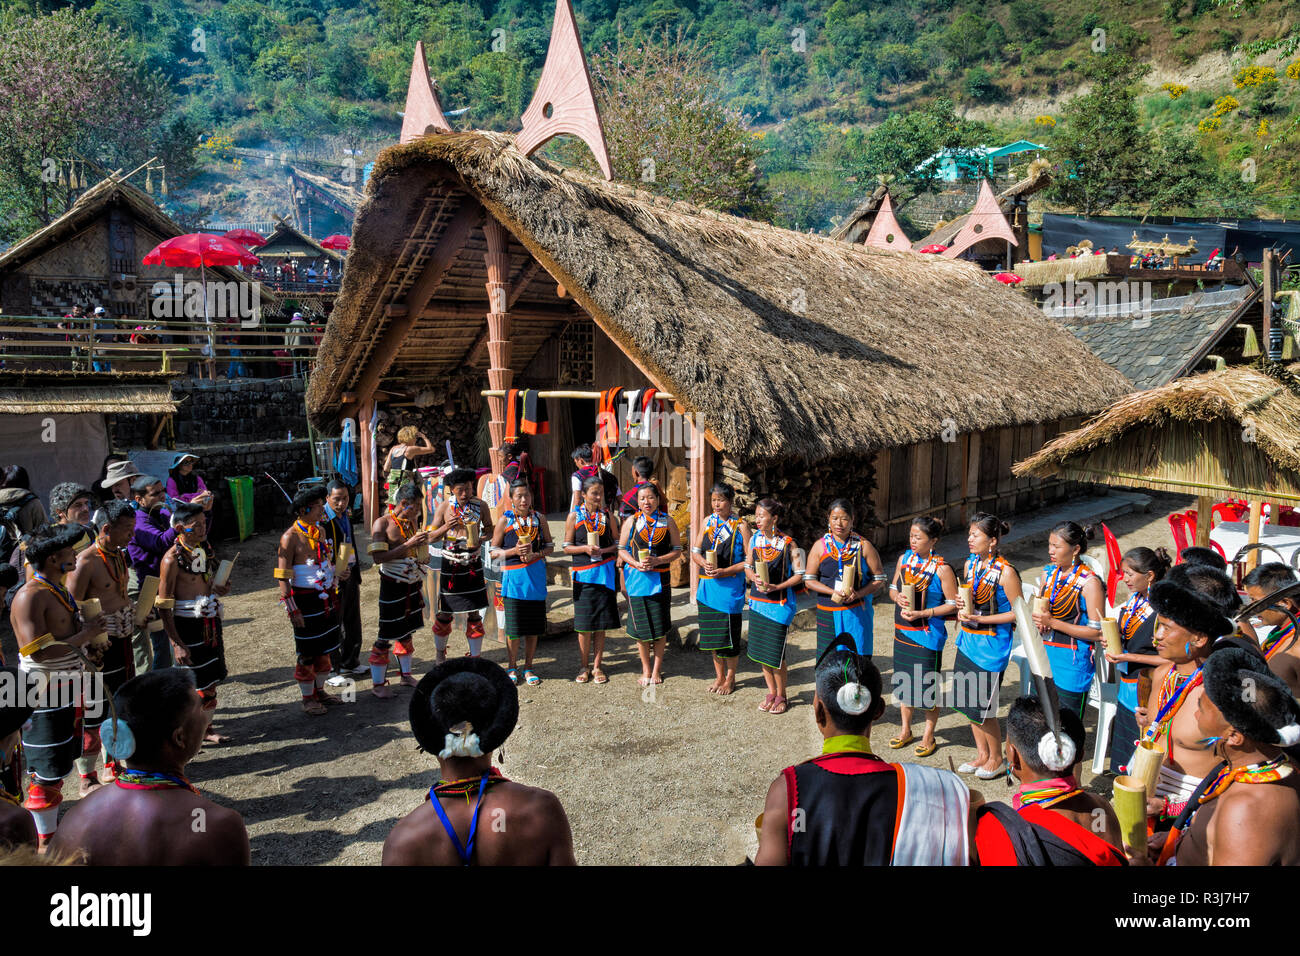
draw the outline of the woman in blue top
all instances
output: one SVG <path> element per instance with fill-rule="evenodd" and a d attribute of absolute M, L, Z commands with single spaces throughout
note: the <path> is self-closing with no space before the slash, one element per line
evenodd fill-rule
<path fill-rule="evenodd" d="M 699 627 L 699 647 L 714 652 L 715 681 L 707 690 L 724 696 L 733 693 L 739 655 L 746 580 L 744 574 L 745 556 L 750 538 L 749 525 L 733 513 L 734 490 L 729 484 L 719 482 L 711 490 L 712 512 L 698 535 L 691 559 L 700 570 L 696 597 Z"/>
<path fill-rule="evenodd" d="M 757 529 L 750 539 L 746 560 L 746 572 L 752 588 L 748 604 L 750 611 L 748 645 L 748 657 L 762 666 L 768 693 L 759 709 L 772 714 L 784 714 L 787 710 L 787 667 L 785 656 L 788 628 L 797 611 L 793 589 L 804 576 L 803 555 L 790 537 L 781 533 L 777 526 L 785 507 L 769 497 L 757 502 L 755 520 Z M 758 570 L 758 561 L 766 567 L 766 582 Z"/>
<path fill-rule="evenodd" d="M 605 684 L 608 679 L 601 667 L 606 631 L 620 627 L 617 599 L 616 571 L 618 523 L 604 503 L 605 484 L 599 475 L 584 478 L 578 493 L 579 499 L 566 521 L 564 551 L 573 558 L 572 575 L 574 614 L 574 628 L 577 633 L 583 664 L 575 682 Z M 594 669 L 590 664 L 594 644 Z"/>
<path fill-rule="evenodd" d="M 518 684 L 517 664 L 518 642 L 522 636 L 526 642 L 524 678 L 533 687 L 541 682 L 532 669 L 537 643 L 546 626 L 547 577 L 545 555 L 554 547 L 547 530 L 545 517 L 533 510 L 532 494 L 526 481 L 516 480 L 510 486 L 510 508 L 503 512 L 495 527 L 491 555 L 494 560 L 503 559 L 501 590 L 505 605 L 505 630 L 509 663 L 507 675 Z"/>
<path fill-rule="evenodd" d="M 890 592 L 896 606 L 895 619 L 893 693 L 900 706 L 902 733 L 888 743 L 893 750 L 904 747 L 914 739 L 911 730 L 914 707 L 925 707 L 925 725 L 922 741 L 914 750 L 918 757 L 928 756 L 936 750 L 935 733 L 939 713 L 940 663 L 947 636 L 946 619 L 955 613 L 958 603 L 956 572 L 934 550 L 943 533 L 943 522 L 931 516 L 913 518 L 909 534 L 909 550 L 899 557 Z M 914 589 L 915 607 L 910 604 L 902 589 L 909 584 Z"/>
<path fill-rule="evenodd" d="M 1009 525 L 991 514 L 980 512 L 973 517 L 968 532 L 969 556 L 965 565 L 964 586 L 970 588 L 973 610 L 969 615 L 959 603 L 956 645 L 957 653 L 953 668 L 956 709 L 971 722 L 977 754 L 974 759 L 958 768 L 959 773 L 973 773 L 982 780 L 996 779 L 1006 771 L 1000 729 L 996 716 L 1001 682 L 1010 657 L 1015 615 L 1011 605 L 1022 593 L 1020 577 L 1015 568 L 997 553 L 998 540 L 1010 531 Z"/>
<path fill-rule="evenodd" d="M 1110 756 L 1112 773 L 1125 774 L 1141 733 L 1135 716 L 1139 703 L 1138 685 L 1139 675 L 1167 662 L 1156 651 L 1154 641 L 1157 617 L 1148 599 L 1148 594 L 1153 584 L 1164 578 L 1172 564 L 1171 555 L 1163 548 L 1137 547 L 1124 554 L 1122 561 L 1123 580 L 1131 596 L 1117 611 L 1117 621 L 1123 643 L 1123 653 L 1116 655 L 1105 653 L 1106 660 L 1119 665 L 1118 707 L 1113 728 Z"/>
<path fill-rule="evenodd" d="M 638 511 L 624 523 L 621 531 L 619 560 L 623 566 L 629 613 L 627 633 L 636 640 L 643 670 L 639 683 L 642 687 L 663 682 L 661 671 L 667 634 L 671 627 L 670 610 L 670 576 L 667 567 L 679 557 L 681 550 L 680 535 L 675 522 L 661 508 L 661 496 L 657 486 L 646 482 L 637 493 Z"/>
<path fill-rule="evenodd" d="M 873 650 L 873 594 L 883 588 L 886 579 L 878 552 L 871 543 L 854 532 L 853 526 L 855 515 L 852 503 L 846 499 L 835 499 L 828 510 L 828 530 L 810 549 L 805 577 L 806 588 L 819 595 L 816 611 L 817 631 L 817 661 L 841 633 L 851 635 L 859 656 L 871 657 Z M 850 568 L 854 583 L 853 589 L 846 593 L 842 583 Z"/>
<path fill-rule="evenodd" d="M 1092 644 L 1101 641 L 1101 621 L 1105 608 L 1103 582 L 1080 559 L 1086 550 L 1089 533 L 1074 521 L 1065 521 L 1054 527 L 1049 536 L 1049 564 L 1044 567 L 1038 597 L 1048 602 L 1046 610 L 1040 612 L 1036 603 L 1033 619 L 1044 638 L 1044 643 L 1062 708 L 1082 715 L 1095 673 L 1095 665 Z"/>

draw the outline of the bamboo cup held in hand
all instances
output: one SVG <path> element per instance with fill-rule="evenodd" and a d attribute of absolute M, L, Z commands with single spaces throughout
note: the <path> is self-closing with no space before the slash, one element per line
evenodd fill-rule
<path fill-rule="evenodd" d="M 911 610 L 916 610 L 915 601 L 916 603 L 916 585 L 904 583 L 901 588 L 901 593 L 906 602 L 907 608 Z"/>
<path fill-rule="evenodd" d="M 341 574 L 347 569 L 354 549 L 352 546 L 346 543 L 340 543 L 338 547 L 335 562 L 335 570 L 336 574 Z"/>
<path fill-rule="evenodd" d="M 142 625 L 152 610 L 157 596 L 159 581 L 157 576 L 150 575 L 145 577 L 141 583 L 136 607 L 135 618 L 137 626 Z"/>
<path fill-rule="evenodd" d="M 958 590 L 963 606 L 964 613 L 969 616 L 974 614 L 974 605 L 972 587 L 969 585 L 960 585 Z"/>
<path fill-rule="evenodd" d="M 1123 649 L 1117 620 L 1113 618 L 1103 618 L 1101 622 L 1101 629 L 1106 651 L 1112 655 L 1118 655 L 1122 653 Z"/>
<path fill-rule="evenodd" d="M 769 569 L 769 563 L 765 560 L 755 560 L 755 573 L 759 580 L 766 585 L 770 584 Z"/>
<path fill-rule="evenodd" d="M 1128 766 L 1129 777 L 1141 782 L 1148 794 L 1153 794 L 1165 756 L 1163 749 L 1148 741 L 1139 741 Z"/>
<path fill-rule="evenodd" d="M 228 584 L 233 568 L 235 562 L 238 558 L 240 553 L 237 552 L 233 558 L 222 560 L 214 577 L 213 582 L 215 586 L 225 586 Z M 339 546 L 341 555 L 349 546 L 345 544 Z"/>
<path fill-rule="evenodd" d="M 79 607 L 83 622 L 88 623 L 101 616 L 103 612 L 101 600 L 95 598 L 87 598 L 80 602 Z M 101 629 L 99 633 L 88 642 L 93 646 L 103 646 L 109 644 L 109 639 L 106 629 Z"/>
<path fill-rule="evenodd" d="M 1148 792 L 1143 781 L 1133 776 L 1121 776 L 1116 778 L 1111 802 L 1119 821 L 1123 841 L 1133 852 L 1135 856 L 1145 854 L 1147 845 L 1147 818 L 1146 805 Z"/>
<path fill-rule="evenodd" d="M 648 549 L 642 548 L 638 548 L 638 560 L 640 563 L 645 564 L 649 562 L 651 557 L 651 553 Z"/>
<path fill-rule="evenodd" d="M 478 547 L 480 538 L 480 524 L 476 521 L 471 521 L 466 523 L 465 527 L 466 537 L 466 549 L 472 551 Z"/>
<path fill-rule="evenodd" d="M 704 552 L 705 564 L 715 569 L 717 566 L 717 553 L 716 549 L 709 549 Z"/>
<path fill-rule="evenodd" d="M 846 599 L 851 595 L 856 588 L 857 567 L 856 563 L 851 563 L 846 565 L 843 569 L 838 589 Z"/>
<path fill-rule="evenodd" d="M 1049 599 L 1044 597 L 1036 597 L 1034 600 L 1034 614 L 1049 614 Z"/>

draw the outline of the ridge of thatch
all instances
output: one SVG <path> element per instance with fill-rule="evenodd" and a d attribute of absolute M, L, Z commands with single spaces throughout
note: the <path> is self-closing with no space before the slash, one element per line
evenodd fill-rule
<path fill-rule="evenodd" d="M 324 247 L 313 238 L 295 227 L 289 222 L 287 217 L 276 217 L 276 225 L 271 234 L 267 237 L 264 245 L 250 251 L 260 257 L 267 248 L 272 246 L 277 239 L 286 238 L 299 242 L 311 249 L 319 255 L 337 264 L 342 262 L 343 256 L 338 252 Z M 270 254 L 275 255 L 273 248 Z"/>
<path fill-rule="evenodd" d="M 86 385 L 71 387 L 34 387 L 12 388 L 0 387 L 0 414 L 150 413 L 159 414 L 176 412 L 176 407 L 168 385 L 121 385 Z"/>
<path fill-rule="evenodd" d="M 1109 274 L 1109 255 L 1086 254 L 1081 256 L 1029 262 L 1021 262 L 1016 264 L 1013 271 L 1024 278 L 1026 287 L 1040 287 L 1052 283 L 1064 283 L 1072 279 L 1077 280 Z"/>
<path fill-rule="evenodd" d="M 348 268 L 308 391 L 308 412 L 324 427 L 357 377 L 357 342 L 372 341 L 380 330 L 383 301 L 415 218 L 410 199 L 444 186 L 469 193 L 529 250 L 605 332 L 688 411 L 698 413 L 731 455 L 758 460 L 798 457 L 810 461 L 934 439 L 950 428 L 973 431 L 1089 414 L 1129 389 L 1124 380 L 1022 297 L 991 280 L 972 264 L 870 249 L 700 209 L 520 155 L 505 134 L 469 132 L 432 135 L 383 151 L 377 160 L 355 224 Z"/>
<path fill-rule="evenodd" d="M 1299 364 L 1262 369 L 1257 366 L 1241 366 L 1205 373 L 1125 396 L 1078 429 L 1061 435 L 1012 468 L 1018 477 L 1045 477 L 1056 474 L 1093 481 L 1109 476 L 1117 484 L 1210 495 L 1236 490 L 1295 497 L 1300 494 L 1300 385 L 1295 378 Z"/>

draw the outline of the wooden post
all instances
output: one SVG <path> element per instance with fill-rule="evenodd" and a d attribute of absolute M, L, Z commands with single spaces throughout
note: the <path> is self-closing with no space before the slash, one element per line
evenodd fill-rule
<path fill-rule="evenodd" d="M 1213 500 L 1207 496 L 1199 496 L 1197 502 L 1197 530 L 1194 544 L 1199 547 L 1208 547 L 1210 542 L 1210 536 Z"/>
<path fill-rule="evenodd" d="M 1265 359 L 1271 359 L 1269 348 L 1271 332 L 1271 316 L 1274 293 L 1273 270 L 1273 250 L 1267 248 L 1263 250 L 1262 263 L 1262 291 L 1261 295 L 1263 314 L 1261 350 Z"/>
<path fill-rule="evenodd" d="M 488 378 L 490 390 L 510 390 L 513 374 L 511 363 L 511 322 L 507 301 L 507 286 L 510 270 L 506 231 L 497 220 L 489 216 L 484 223 L 484 231 L 488 249 L 484 256 L 487 269 L 487 290 L 490 308 L 487 314 L 489 362 Z M 493 475 L 501 474 L 506 462 L 500 449 L 505 437 L 505 398 L 489 396 L 491 450 L 490 455 Z"/>
<path fill-rule="evenodd" d="M 1263 502 L 1260 498 L 1250 503 L 1249 525 L 1248 532 L 1248 542 L 1252 544 L 1258 543 L 1260 538 L 1260 528 Z M 1247 573 L 1254 570 L 1259 560 L 1259 551 L 1251 551 L 1247 557 Z"/>
<path fill-rule="evenodd" d="M 689 461 L 690 519 L 690 540 L 683 542 L 689 566 L 691 594 L 694 595 L 698 585 L 699 569 L 690 558 L 695 539 L 711 511 L 711 490 L 713 481 L 714 453 L 712 446 L 704 437 L 703 430 L 692 425 L 692 456 Z"/>
<path fill-rule="evenodd" d="M 370 420 L 375 405 L 372 398 L 359 406 L 357 414 L 357 422 L 359 434 L 359 444 L 361 488 L 363 499 L 363 512 L 367 533 L 380 512 L 379 505 L 380 484 L 371 463 L 373 454 L 372 438 L 370 430 Z"/>

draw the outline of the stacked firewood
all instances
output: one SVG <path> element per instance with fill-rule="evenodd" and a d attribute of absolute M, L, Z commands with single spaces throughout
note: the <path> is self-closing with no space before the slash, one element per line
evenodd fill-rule
<path fill-rule="evenodd" d="M 381 462 L 391 446 L 396 443 L 398 430 L 407 425 L 416 425 L 441 450 L 446 441 L 450 441 L 457 465 L 473 468 L 487 465 L 483 420 L 483 401 L 479 392 L 480 386 L 453 381 L 451 387 L 423 389 L 412 397 L 413 404 L 392 404 L 381 406 L 377 421 L 376 444 Z M 420 466 L 437 465 L 445 458 L 445 453 L 417 461 Z"/>
<path fill-rule="evenodd" d="M 716 467 L 716 479 L 730 484 L 736 491 L 735 507 L 738 513 L 751 523 L 759 500 L 770 496 L 785 506 L 787 512 L 780 527 L 806 549 L 825 530 L 827 509 L 833 500 L 843 497 L 853 502 L 857 516 L 855 527 L 860 532 L 869 531 L 873 523 L 871 499 L 875 478 L 871 457 L 846 455 L 809 466 L 797 460 L 764 467 L 743 464 L 724 456 L 720 458 Z"/>

